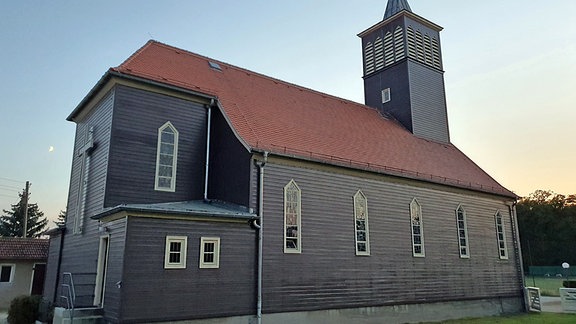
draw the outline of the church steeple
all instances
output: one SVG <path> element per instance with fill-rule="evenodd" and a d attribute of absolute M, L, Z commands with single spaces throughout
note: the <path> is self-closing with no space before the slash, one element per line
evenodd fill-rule
<path fill-rule="evenodd" d="M 409 12 L 412 12 L 407 0 L 389 0 L 387 4 L 386 9 L 384 16 L 384 20 L 385 20 L 390 17 L 403 10 L 405 10 Z"/>
<path fill-rule="evenodd" d="M 407 0 L 388 0 L 383 20 L 359 34 L 362 40 L 364 67 L 364 88 L 366 105 L 376 108 L 386 117 L 395 119 L 416 136 L 435 141 L 449 143 L 449 134 L 440 39 L 441 27 L 412 12 Z"/>

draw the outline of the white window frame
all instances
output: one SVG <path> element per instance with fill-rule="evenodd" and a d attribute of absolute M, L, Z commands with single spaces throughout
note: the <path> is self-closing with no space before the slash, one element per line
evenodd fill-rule
<path fill-rule="evenodd" d="M 284 242 L 283 240 L 284 247 L 284 253 L 301 253 L 301 244 L 302 239 L 301 222 L 301 190 L 293 179 L 284 187 Z M 293 190 L 291 189 L 295 190 L 295 203 L 296 205 L 290 213 L 288 213 L 289 203 L 288 199 L 289 197 L 289 190 Z M 296 226 L 296 237 L 290 236 L 292 237 L 287 236 L 288 228 Z M 296 217 L 295 224 L 288 224 L 287 220 L 289 215 L 290 214 L 295 214 L 294 217 Z M 287 244 L 288 241 L 293 239 L 296 238 L 296 247 L 288 247 Z"/>
<path fill-rule="evenodd" d="M 10 267 L 11 269 L 9 281 L 6 281 L 0 282 L 0 286 L 2 284 L 12 284 L 14 280 L 14 277 L 16 268 L 16 264 L 12 264 L 2 263 L 4 264 L 0 264 L 0 274 L 3 267 Z"/>
<path fill-rule="evenodd" d="M 382 103 L 386 103 L 391 101 L 391 89 L 389 88 L 387 88 L 382 90 Z"/>
<path fill-rule="evenodd" d="M 187 249 L 187 242 L 188 236 L 166 236 L 164 266 L 165 269 L 186 269 Z M 170 254 L 174 252 L 170 250 L 170 243 L 174 243 L 181 243 L 180 247 L 180 251 L 177 252 L 180 254 L 180 262 L 170 262 Z"/>
<path fill-rule="evenodd" d="M 220 237 L 201 237 L 200 242 L 200 251 L 199 264 L 199 268 L 210 268 L 212 269 L 219 268 L 220 250 Z M 208 251 L 205 251 L 205 244 L 208 243 L 214 244 L 214 249 L 212 252 Z M 213 262 L 206 262 L 204 257 L 208 254 L 213 254 Z"/>
<path fill-rule="evenodd" d="M 422 209 L 421 205 L 415 197 L 410 204 L 410 221 L 411 233 L 412 249 L 413 257 L 425 257 L 424 235 L 424 231 L 422 213 Z M 421 243 L 415 243 L 416 237 L 419 237 Z M 420 252 L 415 251 L 420 247 Z M 419 229 L 417 234 L 416 227 Z"/>
<path fill-rule="evenodd" d="M 176 188 L 177 161 L 178 157 L 178 141 L 179 133 L 170 121 L 168 121 L 158 129 L 157 152 L 156 166 L 155 179 L 155 190 L 160 191 L 174 192 Z M 174 136 L 174 140 L 172 156 L 172 166 L 171 164 L 172 171 L 170 177 L 170 187 L 165 187 L 160 185 L 160 179 L 164 177 L 165 178 L 169 178 L 165 176 L 160 176 L 161 166 L 161 148 L 163 143 L 162 140 L 162 134 L 164 130 L 169 129 L 173 132 Z"/>
<path fill-rule="evenodd" d="M 461 204 L 456 209 L 455 213 L 456 215 L 456 224 L 459 250 L 460 258 L 470 258 L 470 252 L 468 235 L 467 224 L 467 218 L 466 211 Z M 460 219 L 460 211 L 462 215 L 462 219 Z M 464 240 L 464 244 L 462 244 L 462 240 Z M 465 250 L 465 253 L 462 252 Z"/>
<path fill-rule="evenodd" d="M 354 218 L 355 240 L 355 248 L 357 256 L 370 256 L 369 224 L 368 217 L 368 205 L 366 197 L 361 190 L 358 190 L 353 198 L 354 204 Z M 359 240 L 359 234 L 362 234 L 362 232 L 365 232 L 365 240 Z M 363 243 L 365 246 L 365 250 L 360 250 L 358 245 Z M 363 224 L 364 229 L 360 228 Z M 363 221 L 364 224 L 358 223 Z"/>
<path fill-rule="evenodd" d="M 506 234 L 504 220 L 499 210 L 494 215 L 498 249 L 499 258 L 503 260 L 508 260 L 508 252 L 506 240 Z M 499 221 L 500 219 L 500 225 Z"/>

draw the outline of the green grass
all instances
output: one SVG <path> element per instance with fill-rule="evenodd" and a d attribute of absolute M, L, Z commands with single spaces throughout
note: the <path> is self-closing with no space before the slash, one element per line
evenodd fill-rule
<path fill-rule="evenodd" d="M 436 323 L 451 324 L 522 324 L 571 324 L 576 323 L 576 314 L 541 313 L 535 313 L 533 314 L 526 314 L 513 316 L 499 317 L 491 317 L 471 319 L 465 319 L 445 321 Z"/>
<path fill-rule="evenodd" d="M 536 287 L 540 288 L 540 292 L 542 296 L 550 296 L 559 297 L 559 288 L 562 288 L 562 282 L 567 278 L 549 277 L 530 277 L 525 277 L 526 286 L 531 287 Z"/>

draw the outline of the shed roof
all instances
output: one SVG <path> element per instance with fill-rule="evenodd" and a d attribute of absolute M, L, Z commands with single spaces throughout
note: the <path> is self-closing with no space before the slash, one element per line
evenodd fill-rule
<path fill-rule="evenodd" d="M 134 78 L 201 93 L 215 97 L 239 138 L 253 151 L 263 151 L 354 168 L 371 170 L 381 173 L 476 190 L 516 198 L 517 196 L 502 186 L 453 145 L 426 140 L 415 136 L 394 120 L 383 117 L 376 109 L 351 101 L 292 84 L 155 41 L 151 40 L 118 67 L 110 69 L 109 74 Z M 69 118 L 74 117 L 83 107 L 78 107 Z"/>
<path fill-rule="evenodd" d="M 49 243 L 48 239 L 25 238 L 5 237 L 0 237 L 0 260 L 46 260 L 48 257 Z"/>
<path fill-rule="evenodd" d="M 217 200 L 197 200 L 193 201 L 187 201 L 163 203 L 143 204 L 125 204 L 116 206 L 106 210 L 99 214 L 92 217 L 94 219 L 99 219 L 121 212 L 127 212 L 149 214 L 160 213 L 164 215 L 169 214 L 183 216 L 215 218 L 244 219 L 248 220 L 257 218 L 258 216 L 245 207 L 238 205 Z"/>

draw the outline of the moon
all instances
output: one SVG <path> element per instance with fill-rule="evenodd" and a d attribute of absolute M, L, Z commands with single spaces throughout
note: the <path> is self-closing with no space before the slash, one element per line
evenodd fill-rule
<path fill-rule="evenodd" d="M 54 151 L 54 147 L 52 146 L 49 147 L 49 152 L 53 152 Z"/>

